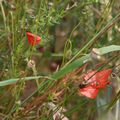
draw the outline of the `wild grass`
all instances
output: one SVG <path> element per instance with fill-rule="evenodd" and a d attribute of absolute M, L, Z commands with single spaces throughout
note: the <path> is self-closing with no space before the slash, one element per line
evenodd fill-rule
<path fill-rule="evenodd" d="M 0 0 L 0 7 L 1 10 L 0 15 L 0 54 L 0 104 L 0 118 L 4 120 L 49 120 L 54 119 L 55 113 L 60 114 L 62 120 L 66 119 L 73 120 L 100 120 L 98 119 L 112 120 L 113 115 L 111 110 L 113 110 L 116 117 L 115 120 L 119 120 L 119 115 L 117 111 L 119 111 L 119 103 L 120 75 L 119 73 L 120 57 L 119 23 L 120 15 L 119 10 L 116 10 L 117 1 L 114 0 L 105 2 L 94 0 L 77 0 L 73 1 L 69 0 L 61 1 L 63 0 L 36 0 L 32 1 L 28 0 L 19 0 L 21 1 L 13 0 L 9 1 L 5 0 Z M 92 100 L 83 96 L 79 95 L 79 85 L 83 79 L 83 75 L 90 71 L 95 70 L 99 71 L 108 68 L 112 69 L 115 74 L 115 78 L 111 78 L 111 85 L 103 89 L 95 100 Z M 39 45 L 35 46 L 31 46 L 28 42 L 26 34 L 28 31 L 41 37 L 41 41 Z M 93 48 L 97 48 L 99 52 L 96 57 L 91 55 Z M 34 68 L 28 67 L 28 61 L 33 60 L 35 64 Z M 105 116 L 102 119 L 101 115 Z M 97 59 L 98 56 L 101 59 Z M 56 120 L 60 119 L 56 117 Z M 40 48 L 42 48 L 42 52 Z"/>

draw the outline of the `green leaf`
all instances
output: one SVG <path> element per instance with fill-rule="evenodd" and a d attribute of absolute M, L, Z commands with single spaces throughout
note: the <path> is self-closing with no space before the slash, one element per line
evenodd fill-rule
<path fill-rule="evenodd" d="M 87 55 L 80 58 L 74 61 L 70 64 L 64 68 L 60 70 L 54 74 L 53 74 L 52 78 L 54 79 L 58 79 L 62 77 L 68 73 L 69 73 L 81 66 L 85 63 L 90 60 L 90 56 L 88 53 Z"/>
<path fill-rule="evenodd" d="M 102 55 L 115 51 L 120 51 L 120 46 L 116 45 L 110 45 L 112 46 L 103 47 L 99 49 L 101 54 Z"/>

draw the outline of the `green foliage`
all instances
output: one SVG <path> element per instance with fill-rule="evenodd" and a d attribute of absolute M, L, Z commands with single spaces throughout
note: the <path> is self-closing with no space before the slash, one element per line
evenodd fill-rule
<path fill-rule="evenodd" d="M 10 0 L 12 1 L 4 0 L 0 0 L 0 7 L 1 10 L 0 15 L 0 22 L 3 24 L 0 24 L 0 63 L 0 92 L 1 90 L 0 103 L 1 108 L 0 112 L 3 118 L 7 120 L 12 118 L 17 120 L 22 119 L 52 119 L 55 112 L 60 110 L 61 107 L 66 108 L 66 111 L 62 113 L 71 120 L 84 120 L 89 119 L 96 120 L 103 111 L 104 107 L 102 107 L 107 100 L 111 101 L 107 108 L 113 108 L 116 103 L 120 98 L 119 93 L 115 92 L 116 96 L 115 98 L 111 95 L 109 99 L 106 94 L 102 97 L 102 92 L 96 100 L 91 100 L 86 98 L 82 96 L 78 96 L 77 91 L 79 91 L 79 85 L 82 80 L 82 76 L 88 71 L 95 69 L 99 70 L 105 68 L 112 68 L 118 64 L 119 60 L 120 47 L 119 32 L 119 23 L 120 13 L 117 12 L 115 6 L 117 2 L 113 0 L 104 3 L 99 0 L 33 0 Z M 27 31 L 32 33 L 41 37 L 41 41 L 39 45 L 35 46 L 30 46 L 26 36 Z M 91 52 L 93 48 L 99 48 L 99 56 L 104 59 L 101 59 L 100 60 L 92 58 Z M 28 66 L 28 62 L 32 59 L 35 63 L 34 70 Z M 48 106 L 47 107 L 47 103 L 55 103 L 55 109 Z M 113 87 L 112 91 L 118 91 L 115 89 L 119 89 L 119 86 Z M 39 81 L 38 86 L 34 85 L 34 80 Z M 118 81 L 112 79 L 112 83 L 117 83 Z M 45 49 L 41 52 L 40 47 Z M 81 70 L 78 74 L 76 73 L 79 69 Z M 100 106 L 97 104 L 102 101 Z"/>

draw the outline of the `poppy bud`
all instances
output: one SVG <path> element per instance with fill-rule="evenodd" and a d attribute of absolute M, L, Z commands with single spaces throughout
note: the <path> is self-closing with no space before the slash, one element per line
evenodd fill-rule
<path fill-rule="evenodd" d="M 27 65 L 28 65 L 29 68 L 35 68 L 35 61 L 33 60 L 29 60 Z"/>
<path fill-rule="evenodd" d="M 58 66 L 59 65 L 55 62 L 52 62 L 50 65 L 50 70 L 52 71 L 56 71 Z"/>
<path fill-rule="evenodd" d="M 45 52 L 45 48 L 42 46 L 38 46 L 37 49 L 39 52 L 44 53 Z"/>

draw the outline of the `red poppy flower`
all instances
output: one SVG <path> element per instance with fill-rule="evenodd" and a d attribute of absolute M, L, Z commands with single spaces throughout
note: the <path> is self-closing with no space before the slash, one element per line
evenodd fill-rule
<path fill-rule="evenodd" d="M 106 69 L 108 70 L 99 71 L 101 72 L 93 71 L 92 71 L 88 73 L 83 77 L 84 79 L 84 81 L 83 81 L 85 85 L 85 87 L 81 88 L 80 88 L 79 92 L 83 95 L 85 96 L 93 99 L 96 98 L 98 93 L 100 89 L 106 87 L 106 85 L 110 83 L 110 81 L 108 79 L 112 71 L 111 69 Z"/>
<path fill-rule="evenodd" d="M 38 45 L 40 43 L 41 39 L 40 37 L 29 32 L 26 32 L 28 39 L 29 44 L 33 46 L 36 45 Z"/>

